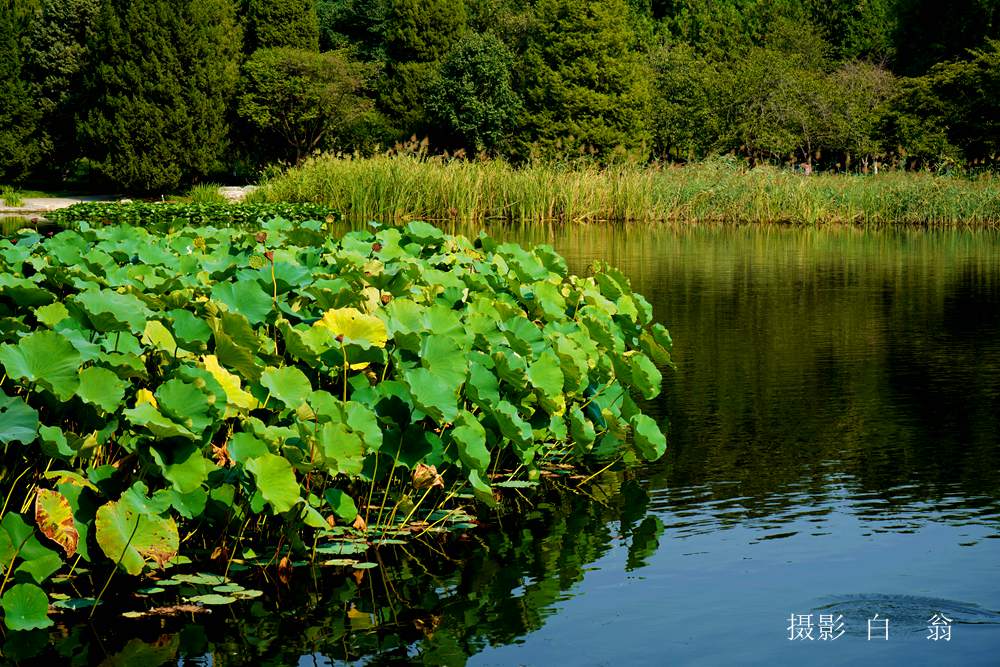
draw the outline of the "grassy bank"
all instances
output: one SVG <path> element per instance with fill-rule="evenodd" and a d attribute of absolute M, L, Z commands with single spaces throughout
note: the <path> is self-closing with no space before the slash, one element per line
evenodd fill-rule
<path fill-rule="evenodd" d="M 878 175 L 804 174 L 768 167 L 748 169 L 721 160 L 683 167 L 566 168 L 555 164 L 515 168 L 501 161 L 477 162 L 428 160 L 411 157 L 380 157 L 369 159 L 318 157 L 264 184 L 254 196 L 266 201 L 313 202 L 328 204 L 356 218 L 387 220 L 430 219 L 535 221 L 710 222 L 866 223 L 871 224 L 1000 225 L 1000 179 L 989 175 L 975 179 L 906 172 L 885 172 Z"/>

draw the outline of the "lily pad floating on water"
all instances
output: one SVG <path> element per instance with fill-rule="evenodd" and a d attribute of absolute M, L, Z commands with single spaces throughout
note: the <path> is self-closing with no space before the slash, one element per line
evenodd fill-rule
<path fill-rule="evenodd" d="M 207 605 L 226 605 L 236 602 L 237 598 L 230 596 L 213 593 L 185 598 L 187 601 Z"/>
<path fill-rule="evenodd" d="M 100 604 L 100 601 L 89 597 L 87 598 L 69 598 L 58 600 L 51 605 L 55 608 L 71 610 L 86 609 Z"/>
<path fill-rule="evenodd" d="M 171 578 L 178 582 L 198 585 L 213 586 L 223 585 L 227 583 L 224 577 L 218 575 L 206 573 L 198 573 L 194 574 L 181 574 L 175 575 Z M 161 585 L 164 583 L 160 581 Z"/>
<path fill-rule="evenodd" d="M 352 566 L 360 562 L 354 559 L 338 558 L 340 559 L 332 559 L 326 560 L 319 564 L 323 566 Z"/>
<path fill-rule="evenodd" d="M 351 542 L 339 543 L 328 544 L 316 547 L 315 552 L 323 554 L 329 554 L 344 555 L 364 553 L 368 548 L 367 544 Z"/>
<path fill-rule="evenodd" d="M 378 567 L 377 563 L 369 562 L 360 562 L 353 565 L 354 569 L 362 570 L 375 568 Z"/>

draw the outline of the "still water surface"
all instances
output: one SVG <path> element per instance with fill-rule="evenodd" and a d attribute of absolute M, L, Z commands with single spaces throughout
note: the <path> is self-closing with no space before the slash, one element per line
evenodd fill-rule
<path fill-rule="evenodd" d="M 677 372 L 666 374 L 665 393 L 647 409 L 669 425 L 669 449 L 663 462 L 647 468 L 606 473 L 594 481 L 589 495 L 550 494 L 511 516 L 484 517 L 489 526 L 447 547 L 446 557 L 420 545 L 381 550 L 381 566 L 358 579 L 300 574 L 294 586 L 258 603 L 189 621 L 77 624 L 33 641 L 58 641 L 60 659 L 79 664 L 300 665 L 417 663 L 459 665 L 817 664 L 998 665 L 1000 660 L 1000 238 L 996 232 L 819 230 L 772 227 L 622 228 L 592 226 L 491 230 L 504 239 L 552 243 L 581 274 L 598 258 L 622 268 L 674 335 Z M 949 619 L 950 641 L 927 639 L 935 613 Z M 826 615 L 834 620 L 834 640 L 820 640 Z"/>

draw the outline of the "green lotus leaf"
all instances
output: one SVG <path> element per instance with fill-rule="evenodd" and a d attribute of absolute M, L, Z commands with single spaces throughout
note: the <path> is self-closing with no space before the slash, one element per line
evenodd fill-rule
<path fill-rule="evenodd" d="M 9 273 L 0 273 L 0 295 L 9 299 L 19 306 L 24 307 L 39 306 L 52 303 L 55 299 L 55 295 L 32 280 L 15 276 Z"/>
<path fill-rule="evenodd" d="M 638 352 L 629 356 L 629 364 L 630 374 L 633 386 L 638 389 L 643 397 L 648 400 L 655 398 L 660 392 L 662 381 L 661 373 L 648 357 Z"/>
<path fill-rule="evenodd" d="M 526 375 L 532 386 L 536 389 L 541 406 L 550 414 L 556 416 L 561 415 L 565 412 L 566 406 L 563 391 L 564 378 L 559 358 L 550 350 L 546 350 L 537 359 L 529 365 Z"/>
<path fill-rule="evenodd" d="M 633 431 L 633 438 L 636 446 L 642 456 L 648 461 L 654 461 L 662 457 L 666 449 L 666 438 L 655 421 L 647 415 L 638 414 L 633 416 L 630 421 Z"/>
<path fill-rule="evenodd" d="M 520 316 L 518 317 L 510 318 L 503 322 L 503 333 L 511 348 L 520 355 L 526 358 L 532 358 L 542 352 L 547 346 L 543 333 L 539 327 L 526 317 Z"/>
<path fill-rule="evenodd" d="M 227 444 L 227 449 L 230 457 L 233 461 L 243 464 L 250 459 L 258 457 L 270 452 L 266 443 L 249 433 L 241 432 L 233 435 L 229 440 Z"/>
<path fill-rule="evenodd" d="M 303 372 L 292 365 L 280 368 L 267 368 L 261 376 L 260 383 L 270 392 L 271 398 L 277 399 L 283 403 L 287 408 L 294 409 L 298 407 L 307 400 L 312 390 L 309 380 Z"/>
<path fill-rule="evenodd" d="M 191 442 L 175 442 L 165 445 L 157 445 L 150 447 L 150 454 L 160 470 L 164 478 L 168 480 L 176 491 L 182 494 L 190 493 L 199 489 L 215 466 L 203 456 L 199 447 Z"/>
<path fill-rule="evenodd" d="M 490 486 L 482 479 L 477 470 L 474 469 L 469 472 L 469 481 L 476 499 L 488 506 L 492 508 L 497 506 L 497 501 Z"/>
<path fill-rule="evenodd" d="M 84 401 L 96 406 L 105 412 L 115 412 L 120 406 L 125 393 L 126 385 L 116 374 L 105 368 L 95 366 L 84 369 L 79 374 L 80 384 L 76 394 Z"/>
<path fill-rule="evenodd" d="M 530 425 L 520 415 L 515 406 L 508 401 L 502 399 L 492 412 L 501 429 L 502 434 L 516 444 L 522 447 L 530 447 L 533 443 L 533 435 Z"/>
<path fill-rule="evenodd" d="M 335 462 L 337 467 L 330 472 L 343 474 L 353 477 L 359 476 L 362 471 L 365 448 L 360 435 L 348 429 L 347 424 L 328 422 L 321 425 L 317 431 L 316 438 L 325 457 Z"/>
<path fill-rule="evenodd" d="M 108 502 L 97 510 L 95 521 L 95 534 L 98 545 L 107 557 L 133 576 L 139 575 L 147 561 L 151 560 L 161 567 L 177 555 L 179 544 L 179 535 L 174 519 L 144 511 L 130 494 L 124 493 L 119 501 Z"/>
<path fill-rule="evenodd" d="M 134 408 L 123 410 L 124 416 L 135 425 L 144 427 L 157 436 L 163 438 L 180 437 L 194 440 L 198 437 L 185 427 L 180 424 L 174 422 L 162 414 L 150 402 L 137 403 Z"/>
<path fill-rule="evenodd" d="M 57 301 L 48 305 L 40 307 L 35 309 L 35 317 L 41 323 L 51 328 L 53 328 L 69 316 L 69 312 L 62 303 Z"/>
<path fill-rule="evenodd" d="M 106 289 L 86 291 L 73 297 L 73 301 L 80 305 L 97 331 L 117 331 L 128 330 L 137 334 L 143 331 L 147 317 L 151 316 L 151 311 L 146 307 L 145 303 L 133 295 L 129 294 L 122 294 Z"/>
<path fill-rule="evenodd" d="M 172 321 L 173 334 L 181 344 L 189 349 L 196 350 L 204 348 L 211 337 L 213 331 L 205 322 L 186 310 L 175 309 L 165 313 Z"/>
<path fill-rule="evenodd" d="M 198 434 L 203 432 L 215 422 L 213 405 L 218 402 L 214 395 L 208 395 L 194 384 L 174 377 L 160 385 L 155 392 L 155 397 L 161 412 L 175 423 L 180 424 L 193 433 Z M 225 408 L 223 403 L 219 408 Z"/>
<path fill-rule="evenodd" d="M 570 411 L 569 415 L 570 419 L 570 432 L 574 445 L 581 451 L 587 451 L 595 441 L 596 435 L 594 427 L 590 420 L 586 418 L 580 408 L 574 406 Z"/>
<path fill-rule="evenodd" d="M 471 362 L 469 372 L 469 380 L 466 386 L 466 392 L 469 398 L 483 409 L 488 409 L 500 402 L 499 383 L 493 372 L 478 362 Z"/>
<path fill-rule="evenodd" d="M 245 468 L 250 472 L 263 499 L 270 504 L 276 513 L 288 512 L 300 499 L 299 493 L 300 488 L 291 465 L 284 457 L 268 453 L 251 459 L 245 464 Z"/>
<path fill-rule="evenodd" d="M 412 396 L 414 405 L 423 412 L 436 420 L 440 424 L 449 423 L 454 420 L 458 413 L 458 401 L 461 382 L 450 382 L 446 379 L 436 375 L 426 368 L 418 368 L 405 371 L 403 375 L 405 381 Z"/>
<path fill-rule="evenodd" d="M 274 305 L 273 296 L 265 292 L 256 281 L 245 280 L 234 283 L 218 283 L 213 286 L 211 292 L 212 298 L 225 304 L 230 312 L 243 315 L 252 324 L 260 324 L 264 322 Z"/>
<path fill-rule="evenodd" d="M 68 401 L 75 393 L 79 385 L 78 369 L 82 362 L 81 354 L 62 334 L 52 331 L 38 331 L 22 338 L 17 345 L 3 344 L 0 348 L 0 360 L 9 376 L 16 379 L 25 379 L 47 389 L 63 401 Z"/>
<path fill-rule="evenodd" d="M 464 465 L 471 470 L 475 470 L 485 475 L 491 461 L 491 455 L 486 446 L 486 432 L 479 420 L 470 412 L 463 410 L 455 421 L 455 426 L 451 431 L 451 437 L 457 448 L 459 456 Z"/>
<path fill-rule="evenodd" d="M 76 527 L 71 507 L 68 500 L 59 492 L 47 489 L 40 488 L 36 490 L 35 513 L 35 520 L 42 534 L 61 547 L 68 557 L 72 557 L 76 552 L 80 536 Z"/>
<path fill-rule="evenodd" d="M 53 621 L 48 618 L 48 598 L 43 590 L 35 584 L 16 584 L 5 592 L 0 600 L 0 604 L 4 611 L 4 622 L 8 629 L 15 631 L 29 630 L 49 627 L 53 625 Z"/>
<path fill-rule="evenodd" d="M 328 488 L 324 493 L 324 498 L 336 516 L 341 520 L 347 523 L 353 522 L 359 514 L 354 500 L 348 495 L 339 489 L 333 488 Z"/>
<path fill-rule="evenodd" d="M 180 357 L 182 358 L 191 356 L 190 352 L 180 349 L 176 341 L 168 328 L 160 320 L 148 320 L 143 331 L 141 342 L 144 345 L 151 346 L 169 355 Z"/>
<path fill-rule="evenodd" d="M 0 442 L 6 444 L 17 441 L 25 444 L 29 444 L 34 441 L 38 434 L 39 422 L 38 412 L 29 406 L 19 397 L 9 397 L 0 390 Z"/>
<path fill-rule="evenodd" d="M 516 389 L 520 391 L 526 389 L 528 383 L 527 376 L 527 364 L 524 358 L 519 354 L 509 349 L 499 348 L 493 352 L 492 358 L 494 362 L 497 374 L 500 379 L 510 384 Z"/>
<path fill-rule="evenodd" d="M 422 245 L 436 247 L 443 241 L 444 235 L 442 231 L 436 227 L 423 221 L 415 220 L 408 223 L 404 228 L 406 236 L 418 243 Z"/>

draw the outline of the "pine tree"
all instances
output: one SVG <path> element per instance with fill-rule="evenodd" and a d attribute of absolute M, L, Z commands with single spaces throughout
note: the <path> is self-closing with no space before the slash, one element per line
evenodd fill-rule
<path fill-rule="evenodd" d="M 387 75 L 383 84 L 380 105 L 388 117 L 399 123 L 401 135 L 426 134 L 430 128 L 426 101 L 436 81 L 439 61 L 466 31 L 468 18 L 463 0 L 393 0 L 386 26 Z"/>
<path fill-rule="evenodd" d="M 0 0 L 0 180 L 17 182 L 26 177 L 37 163 L 41 154 L 41 147 L 37 135 L 41 112 L 31 93 L 31 87 L 25 79 L 20 41 L 30 13 L 26 5 L 10 0 Z"/>
<path fill-rule="evenodd" d="M 105 0 L 96 25 L 96 39 L 92 46 L 94 67 L 88 83 L 91 110 L 78 119 L 78 127 L 87 155 L 108 181 L 131 190 L 160 191 L 176 188 L 183 180 L 204 176 L 218 169 L 226 146 L 226 114 L 238 77 L 239 33 L 231 0 Z"/>
<path fill-rule="evenodd" d="M 650 142 L 646 121 L 648 113 L 650 76 L 636 47 L 625 0 L 540 0 L 519 71 L 522 77 L 521 92 L 525 105 L 523 137 L 537 141 L 537 149 L 544 155 L 554 155 L 574 150 L 587 150 L 605 158 L 620 148 L 630 151 L 640 150 Z M 524 158 L 533 147 L 522 144 L 519 151 Z"/>
<path fill-rule="evenodd" d="M 285 47 L 315 51 L 319 51 L 319 24 L 315 0 L 249 0 L 246 17 L 247 37 L 247 52 L 252 53 L 255 49 Z"/>

